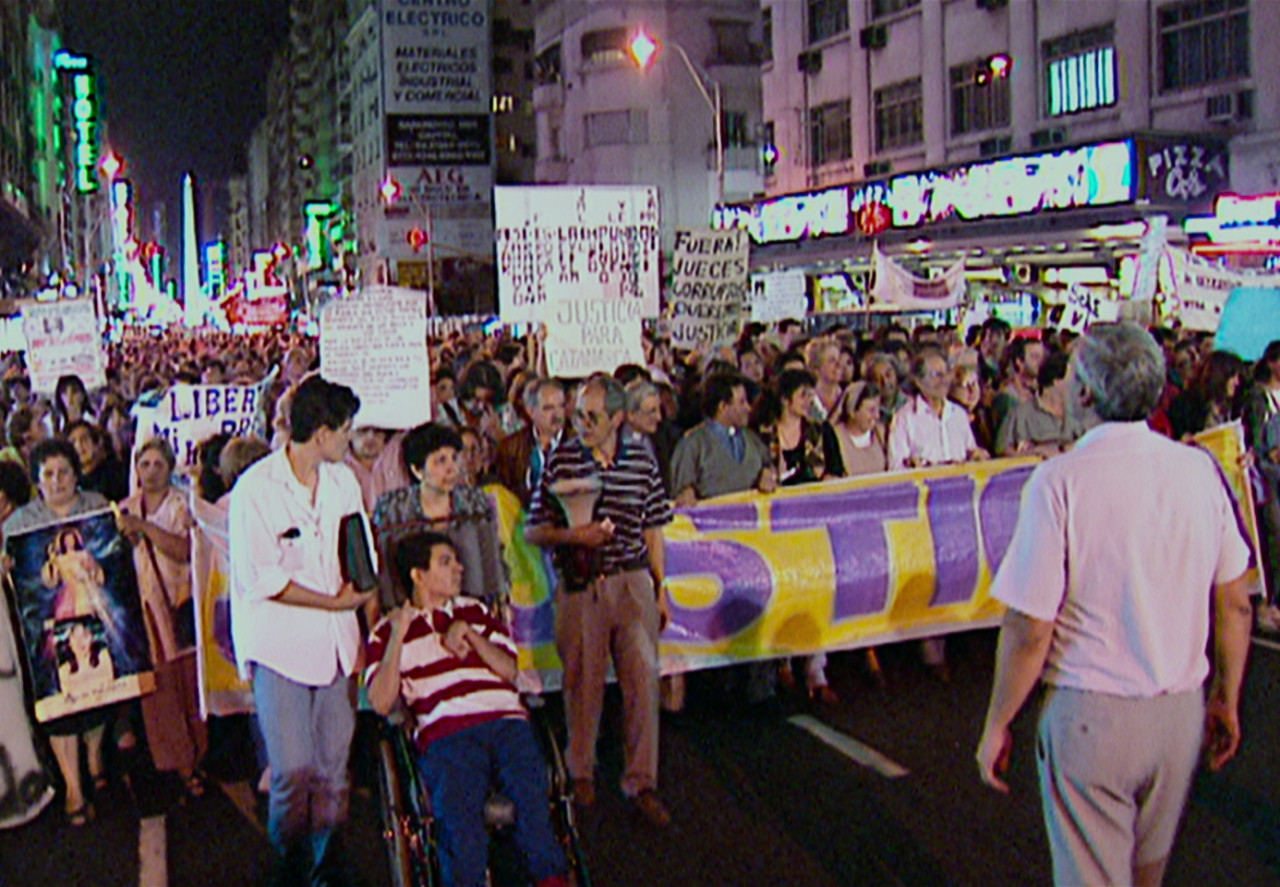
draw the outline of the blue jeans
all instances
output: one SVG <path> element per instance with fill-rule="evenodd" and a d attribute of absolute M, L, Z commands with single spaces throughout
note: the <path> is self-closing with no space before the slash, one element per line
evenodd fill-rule
<path fill-rule="evenodd" d="M 267 832 L 279 859 L 296 870 L 314 873 L 323 863 L 334 830 L 346 817 L 348 805 L 348 756 L 355 725 L 354 686 L 351 678 L 340 676 L 327 686 L 315 687 L 297 683 L 261 665 L 254 664 L 252 684 L 255 704 L 271 773 Z"/>
<path fill-rule="evenodd" d="M 417 762 L 428 790 L 439 832 L 443 881 L 447 887 L 473 887 L 486 884 L 488 838 L 485 831 L 484 807 L 492 783 L 514 804 L 516 811 L 513 836 L 532 882 L 567 872 L 566 862 L 551 827 L 549 817 L 549 791 L 545 760 L 530 724 L 524 719 L 505 718 L 480 724 L 430 743 Z"/>

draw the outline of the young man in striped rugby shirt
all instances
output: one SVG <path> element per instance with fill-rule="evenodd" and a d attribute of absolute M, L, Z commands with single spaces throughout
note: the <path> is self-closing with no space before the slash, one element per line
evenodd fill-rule
<path fill-rule="evenodd" d="M 549 823 L 546 764 L 514 685 L 517 670 L 514 645 L 504 625 L 478 600 L 460 595 L 464 568 L 450 539 L 439 533 L 423 532 L 404 537 L 397 546 L 395 560 L 404 587 L 412 589 L 412 600 L 383 618 L 372 632 L 365 678 L 370 702 L 380 714 L 387 714 L 402 696 L 414 719 L 419 769 L 427 785 L 439 827 L 444 884 L 466 887 L 486 884 L 487 848 L 483 810 L 493 773 L 498 789 L 516 805 L 514 837 L 532 882 L 543 887 L 568 884 L 566 863 Z"/>

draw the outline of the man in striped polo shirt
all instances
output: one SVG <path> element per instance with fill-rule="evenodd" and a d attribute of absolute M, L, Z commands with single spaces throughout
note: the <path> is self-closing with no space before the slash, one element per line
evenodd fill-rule
<path fill-rule="evenodd" d="M 623 694 L 626 766 L 621 789 L 647 821 L 662 828 L 671 817 L 656 793 L 658 756 L 658 635 L 665 619 L 663 529 L 672 516 L 653 452 L 639 439 L 621 435 L 627 401 L 625 389 L 613 378 L 597 374 L 581 386 L 573 415 L 578 437 L 563 440 L 550 457 L 532 501 L 526 537 L 533 544 L 554 548 L 560 577 L 555 599 L 557 648 L 564 667 L 564 698 L 569 730 L 569 761 L 576 801 L 585 808 L 594 804 L 595 751 L 610 656 Z"/>
<path fill-rule="evenodd" d="M 382 619 L 373 630 L 365 675 L 370 703 L 380 714 L 387 714 L 402 697 L 414 718 L 418 762 L 439 824 L 443 883 L 468 887 L 486 884 L 487 852 L 483 810 L 494 772 L 498 789 L 516 805 L 514 835 L 532 882 L 541 887 L 567 885 L 567 864 L 549 823 L 547 767 L 514 685 L 517 669 L 514 645 L 503 624 L 478 600 L 460 595 L 464 569 L 452 542 L 441 533 L 419 532 L 403 538 L 396 548 L 396 566 L 405 588 L 412 589 L 410 601 Z"/>

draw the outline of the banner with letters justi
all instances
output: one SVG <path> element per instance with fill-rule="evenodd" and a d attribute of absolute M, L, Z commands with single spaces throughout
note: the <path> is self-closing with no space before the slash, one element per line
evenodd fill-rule
<path fill-rule="evenodd" d="M 1007 459 L 835 480 L 780 490 L 776 494 L 742 493 L 711 499 L 679 511 L 664 533 L 671 620 L 662 637 L 662 671 L 671 674 L 754 660 L 858 648 L 997 625 L 1004 609 L 987 592 L 1011 539 L 1024 486 L 1038 459 Z M 513 627 L 519 651 L 522 690 L 554 690 L 560 686 L 561 666 L 555 651 L 552 586 L 542 560 L 523 540 L 524 515 L 512 496 L 499 496 L 503 540 L 512 577 Z M 1239 456 L 1243 451 L 1239 422 L 1208 431 L 1196 440 L 1217 458 L 1237 499 L 1242 527 L 1256 547 L 1252 502 Z"/>

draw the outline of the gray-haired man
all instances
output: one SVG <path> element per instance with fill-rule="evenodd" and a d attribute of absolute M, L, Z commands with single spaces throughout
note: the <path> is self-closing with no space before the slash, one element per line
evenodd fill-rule
<path fill-rule="evenodd" d="M 1156 341 L 1138 326 L 1126 323 L 1095 327 L 1079 344 L 1072 359 L 1071 408 L 1101 420 L 1071 451 L 1037 466 L 1025 489 L 1014 536 L 991 593 L 1009 606 L 1002 626 L 990 704 L 976 756 L 983 781 L 1001 792 L 1012 743 L 1009 725 L 1039 681 L 1048 685 L 1039 723 L 1037 756 L 1044 813 L 1057 884 L 1157 884 L 1161 881 L 1206 731 L 1210 766 L 1217 769 L 1235 754 L 1240 740 L 1239 693 L 1248 649 L 1251 613 L 1246 571 L 1252 556 L 1221 473 L 1209 454 L 1157 435 L 1146 424 L 1164 385 L 1164 360 Z M 1216 665 L 1206 707 L 1203 685 L 1210 671 L 1205 651 L 1212 627 Z"/>

